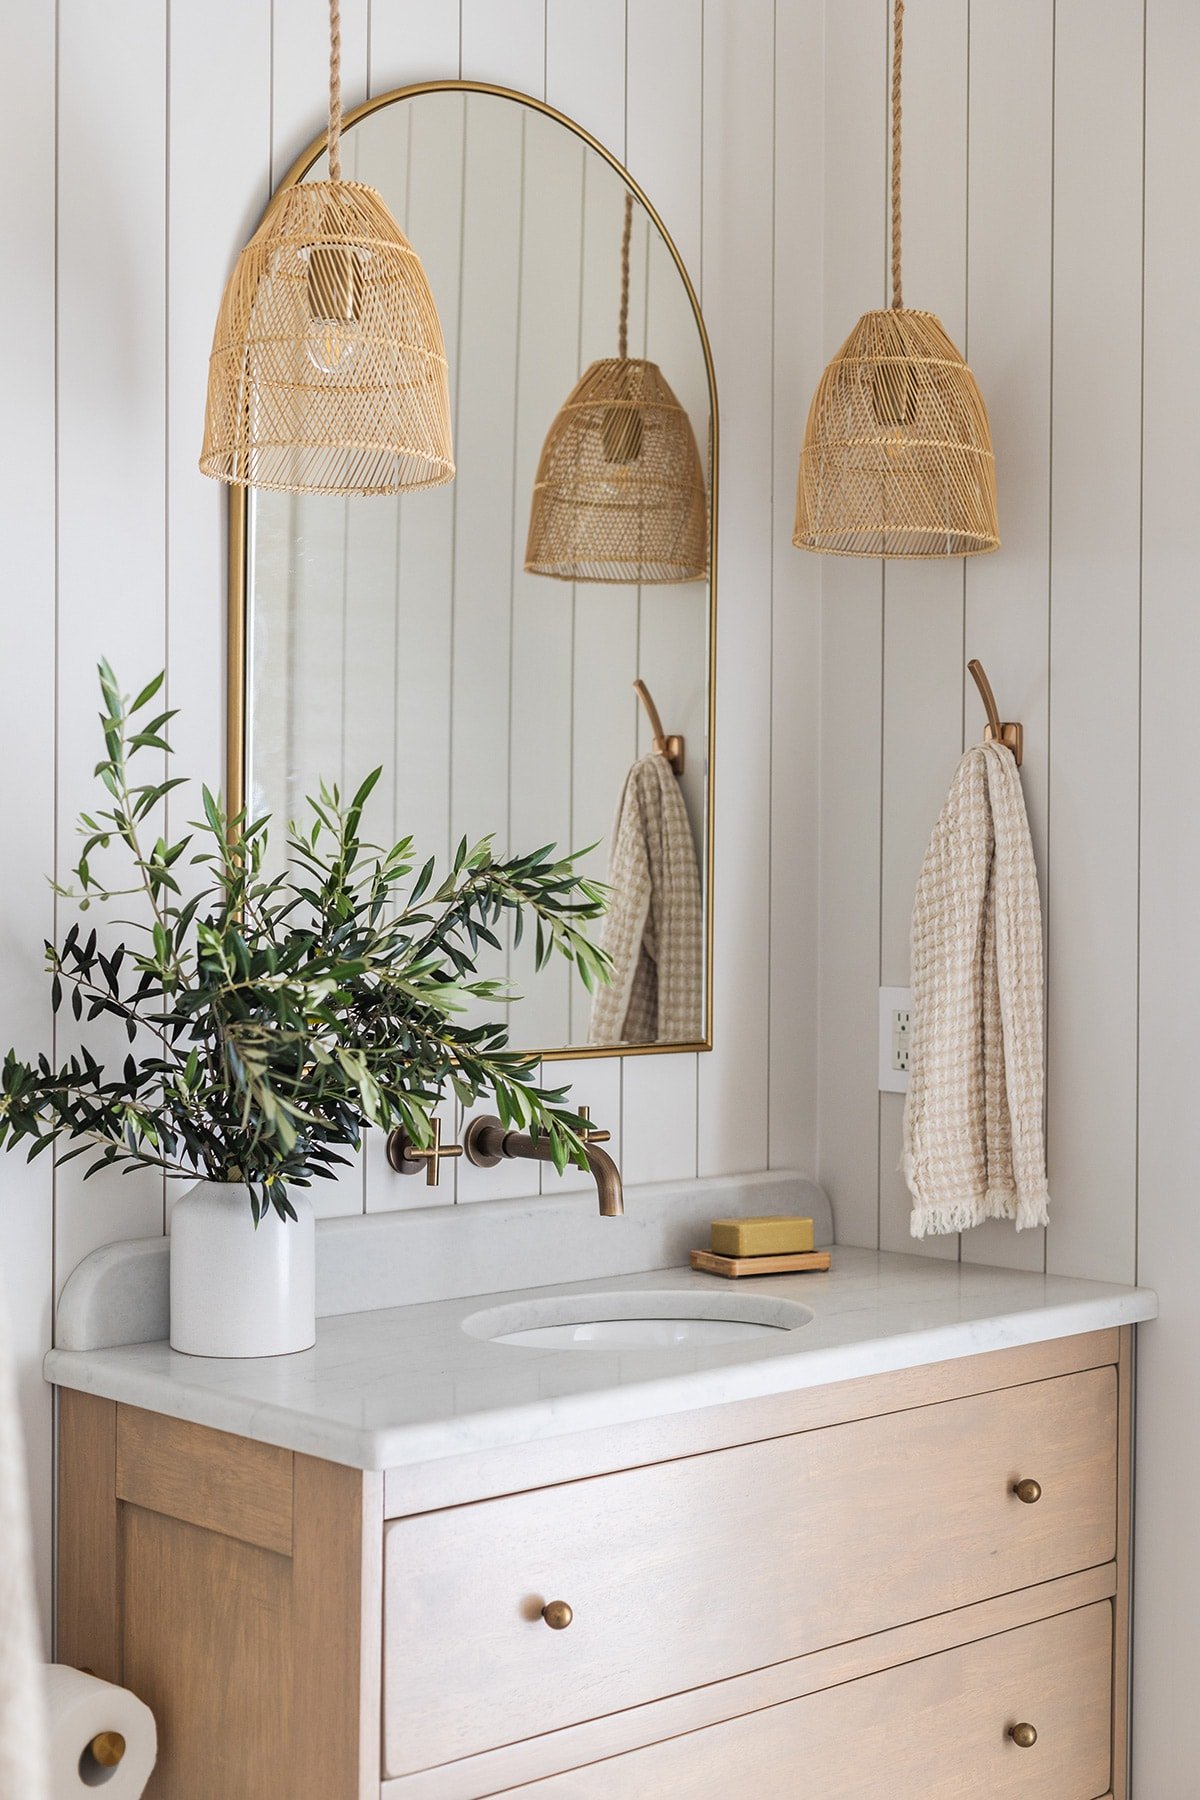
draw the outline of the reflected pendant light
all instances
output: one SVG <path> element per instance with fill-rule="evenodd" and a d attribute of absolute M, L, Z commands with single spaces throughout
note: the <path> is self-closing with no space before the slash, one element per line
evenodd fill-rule
<path fill-rule="evenodd" d="M 690 419 L 655 363 L 628 357 L 629 270 L 633 196 L 626 192 L 622 246 L 618 357 L 592 362 L 555 417 L 544 444 L 536 474 L 524 566 L 527 572 L 572 581 L 605 583 L 676 583 L 702 579 L 707 575 L 708 538 L 707 499 L 703 469 Z"/>
<path fill-rule="evenodd" d="M 421 262 L 375 188 L 341 179 L 340 17 L 338 0 L 330 0 L 331 50 L 327 180 L 291 185 L 277 194 L 230 276 L 218 316 L 210 361 L 201 471 L 232 484 L 293 492 L 335 495 L 383 494 L 441 484 L 454 478 L 447 362 L 439 317 Z"/>
<path fill-rule="evenodd" d="M 948 558 L 990 552 L 998 547 L 994 457 L 986 408 L 973 375 L 934 314 L 903 307 L 901 271 L 901 71 L 904 0 L 895 0 L 892 61 L 891 308 L 866 313 L 825 371 L 810 408 L 800 462 L 793 544 L 813 552 L 894 559 Z"/>

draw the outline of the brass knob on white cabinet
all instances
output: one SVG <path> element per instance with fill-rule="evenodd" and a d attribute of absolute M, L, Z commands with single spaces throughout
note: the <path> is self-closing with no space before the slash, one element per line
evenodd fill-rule
<path fill-rule="evenodd" d="M 553 1630 L 560 1631 L 569 1627 L 573 1619 L 573 1610 L 567 1602 L 560 1600 L 546 1602 L 542 1609 L 541 1615 L 546 1624 Z"/>
<path fill-rule="evenodd" d="M 1031 1748 L 1037 1743 L 1038 1735 L 1036 1728 L 1029 1722 L 1019 1722 L 1010 1728 L 1008 1735 L 1016 1746 L 1023 1749 Z"/>
<path fill-rule="evenodd" d="M 1023 1504 L 1030 1505 L 1037 1503 L 1042 1496 L 1042 1488 L 1039 1482 L 1033 1479 L 1023 1479 L 1013 1485 L 1012 1492 Z"/>

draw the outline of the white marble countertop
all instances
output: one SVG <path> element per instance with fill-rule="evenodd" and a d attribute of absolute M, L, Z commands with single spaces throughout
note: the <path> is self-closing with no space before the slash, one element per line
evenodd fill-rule
<path fill-rule="evenodd" d="M 1147 1320 L 1157 1315 L 1157 1298 L 1147 1290 L 920 1257 L 837 1247 L 830 1273 L 756 1279 L 751 1286 L 677 1269 L 325 1317 L 312 1350 L 283 1358 L 237 1361 L 191 1358 L 158 1341 L 90 1351 L 51 1351 L 45 1361 L 46 1378 L 57 1384 L 359 1468 L 385 1470 L 462 1453 L 552 1438 L 600 1426 L 666 1415 Z M 799 1330 L 737 1343 L 670 1349 L 535 1349 L 494 1343 L 464 1331 L 462 1322 L 474 1313 L 556 1294 L 733 1293 L 744 1285 L 753 1293 L 798 1299 L 813 1310 L 813 1321 Z"/>

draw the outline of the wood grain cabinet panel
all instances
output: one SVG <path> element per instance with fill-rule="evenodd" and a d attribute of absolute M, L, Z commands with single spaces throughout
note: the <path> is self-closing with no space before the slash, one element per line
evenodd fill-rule
<path fill-rule="evenodd" d="M 509 1792 L 509 1800 L 635 1800 L 670 1795 L 672 1800 L 727 1800 L 738 1794 L 757 1800 L 795 1800 L 802 1794 L 829 1800 L 1023 1800 L 1098 1800 L 1109 1792 L 1112 1641 L 1112 1604 L 1102 1603 L 654 1745 Z M 1039 1734 L 1032 1748 L 1019 1748 L 1007 1734 L 1017 1722 L 1032 1723 Z"/>
<path fill-rule="evenodd" d="M 75 1392 L 60 1394 L 58 1656 L 141 1692 L 158 1717 L 160 1757 L 146 1800 L 481 1800 L 500 1794 L 552 1800 L 798 1800 L 1126 1800 L 1130 1333 L 1125 1331 L 850 1382 L 788 1400 L 782 1411 L 732 1404 L 633 1438 L 620 1426 L 553 1446 L 523 1469 L 504 1451 L 408 1493 L 438 1503 L 385 1520 L 384 1478 Z M 553 1599 L 574 1609 L 567 1629 L 549 1630 L 541 1611 Z M 1022 1751 L 1006 1734 L 1019 1719 L 1037 1726 L 1038 1743 Z M 1021 1480 L 1041 1484 L 1027 1505 L 1013 1491 Z"/>
<path fill-rule="evenodd" d="M 1116 1551 L 1117 1374 L 1106 1368 L 391 1522 L 385 1534 L 384 1765 L 394 1777 L 552 1730 L 1108 1562 Z M 575 1612 L 568 1630 L 548 1630 L 540 1608 L 552 1599 L 565 1599 Z M 1041 1499 L 1029 1506 L 1014 1497 L 1013 1484 L 1028 1477 L 1041 1484 Z"/>

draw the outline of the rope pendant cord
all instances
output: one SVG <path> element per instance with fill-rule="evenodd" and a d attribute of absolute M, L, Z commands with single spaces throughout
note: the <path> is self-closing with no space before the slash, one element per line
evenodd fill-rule
<path fill-rule="evenodd" d="M 895 0 L 894 10 L 891 83 L 891 267 L 892 309 L 903 308 L 901 264 L 901 88 L 904 0 Z"/>
<path fill-rule="evenodd" d="M 630 287 L 630 256 L 633 204 L 632 192 L 627 191 L 625 195 L 623 232 L 621 258 L 621 295 L 619 319 L 618 352 L 620 360 L 627 361 L 628 347 L 628 322 Z"/>
<path fill-rule="evenodd" d="M 328 158 L 330 180 L 337 183 L 341 178 L 340 144 L 342 115 L 341 92 L 341 29 L 340 0 L 330 0 L 330 69 L 329 92 Z"/>

